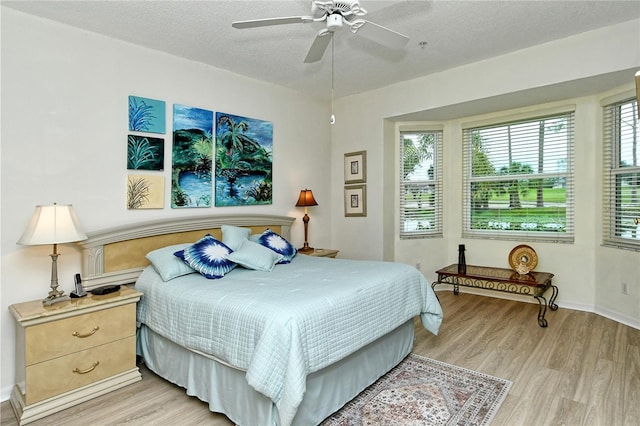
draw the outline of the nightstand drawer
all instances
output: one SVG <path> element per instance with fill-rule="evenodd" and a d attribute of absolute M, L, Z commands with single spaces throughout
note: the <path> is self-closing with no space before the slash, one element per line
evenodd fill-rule
<path fill-rule="evenodd" d="M 33 326 L 26 329 L 26 365 L 28 366 L 75 352 L 118 340 L 126 337 L 135 335 L 135 328 L 136 324 L 135 313 L 136 307 L 134 303 L 109 309 L 102 310 Z"/>
<path fill-rule="evenodd" d="M 26 367 L 26 404 L 32 404 L 50 397 L 64 393 L 112 376 L 119 373 L 135 368 L 135 335 L 124 339 L 33 365 Z"/>

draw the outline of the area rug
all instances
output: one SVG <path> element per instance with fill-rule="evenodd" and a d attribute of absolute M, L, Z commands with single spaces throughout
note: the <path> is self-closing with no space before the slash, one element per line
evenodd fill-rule
<path fill-rule="evenodd" d="M 513 384 L 509 381 L 416 355 L 411 353 L 397 366 L 323 422 L 321 426 L 343 426 L 396 425 L 400 426 L 419 425 L 489 425 Z"/>

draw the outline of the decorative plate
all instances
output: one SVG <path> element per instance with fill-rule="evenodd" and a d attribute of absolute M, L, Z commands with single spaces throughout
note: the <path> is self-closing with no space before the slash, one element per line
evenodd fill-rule
<path fill-rule="evenodd" d="M 537 254 L 533 248 L 527 245 L 518 245 L 512 249 L 509 255 L 509 263 L 512 269 L 513 269 L 520 274 L 527 274 L 537 266 L 538 260 Z"/>

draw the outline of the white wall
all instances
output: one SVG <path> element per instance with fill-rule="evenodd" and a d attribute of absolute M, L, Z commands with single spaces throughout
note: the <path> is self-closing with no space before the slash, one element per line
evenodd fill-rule
<path fill-rule="evenodd" d="M 330 246 L 331 185 L 326 175 L 330 160 L 330 128 L 325 119 L 314 119 L 330 115 L 328 105 L 306 98 L 298 93 L 269 84 L 27 15 L 2 7 L 2 76 L 1 182 L 2 186 L 1 227 L 1 382 L 2 400 L 7 399 L 14 380 L 14 322 L 7 307 L 14 303 L 43 298 L 48 292 L 51 261 L 49 257 L 51 246 L 24 247 L 15 245 L 37 204 L 72 203 L 86 231 L 93 231 L 125 223 L 190 215 L 247 213 L 281 214 L 297 217 L 292 229 L 292 240 L 298 247 L 303 243 L 302 210 L 294 207 L 300 190 L 307 187 L 313 190 L 320 205 L 311 209 L 310 241 L 317 247 Z M 129 211 L 125 208 L 127 113 L 129 94 L 166 100 L 168 134 L 165 141 L 166 206 L 169 199 L 170 182 L 171 108 L 176 103 L 267 120 L 274 124 L 273 147 L 274 187 L 273 204 L 269 206 L 154 210 Z M 73 245 L 61 245 L 59 249 L 59 276 L 62 287 L 68 292 L 73 289 L 73 274 L 81 270 L 80 254 Z"/>
<path fill-rule="evenodd" d="M 467 244 L 467 262 L 474 264 L 508 267 L 507 255 L 517 242 L 461 239 L 462 138 L 461 123 L 515 112 L 502 110 L 495 97 L 521 92 L 533 95 L 550 86 L 640 67 L 640 21 L 634 20 L 508 54 L 336 101 L 334 107 L 337 120 L 332 136 L 333 154 L 334 206 L 332 225 L 333 238 L 345 257 L 393 260 L 413 265 L 420 262 L 424 273 L 430 281 L 436 278 L 435 270 L 457 261 L 457 243 Z M 601 153 L 602 117 L 600 101 L 607 93 L 571 98 L 545 105 L 527 105 L 526 98 L 520 108 L 524 111 L 555 105 L 576 104 L 576 215 L 575 244 L 532 244 L 539 256 L 538 270 L 553 272 L 559 289 L 559 305 L 567 307 L 595 311 L 640 328 L 640 253 L 601 248 Z M 467 112 L 467 106 L 485 101 L 488 108 L 484 115 L 468 116 L 462 115 L 444 120 L 444 238 L 420 240 L 399 240 L 397 228 L 398 219 L 397 196 L 388 192 L 397 190 L 397 132 L 393 132 L 395 117 L 422 112 L 421 117 L 429 117 L 429 112 L 453 106 Z M 342 160 L 344 152 L 367 150 L 368 170 L 367 182 L 368 214 L 366 218 L 345 218 L 338 206 L 343 203 L 341 187 L 343 180 Z M 621 295 L 620 281 L 628 283 L 630 295 Z M 619 92 L 633 89 L 633 71 L 628 86 L 615 88 Z M 548 321 L 553 326 L 552 313 Z M 396 249 L 388 250 L 391 243 Z"/>

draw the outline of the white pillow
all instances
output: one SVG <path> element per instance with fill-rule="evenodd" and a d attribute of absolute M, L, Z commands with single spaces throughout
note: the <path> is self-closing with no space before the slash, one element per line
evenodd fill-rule
<path fill-rule="evenodd" d="M 248 239 L 251 231 L 249 228 L 244 228 L 235 226 L 225 225 L 221 225 L 222 237 L 222 242 L 234 251 L 238 249 L 244 240 Z"/>
<path fill-rule="evenodd" d="M 279 261 L 282 260 L 283 256 L 266 247 L 248 240 L 244 240 L 239 248 L 235 251 L 227 256 L 227 259 L 249 269 L 271 272 Z"/>
<path fill-rule="evenodd" d="M 198 272 L 173 255 L 175 251 L 184 249 L 192 244 L 189 243 L 168 246 L 151 251 L 145 256 L 151 263 L 154 268 L 165 282 L 177 277 Z"/>

